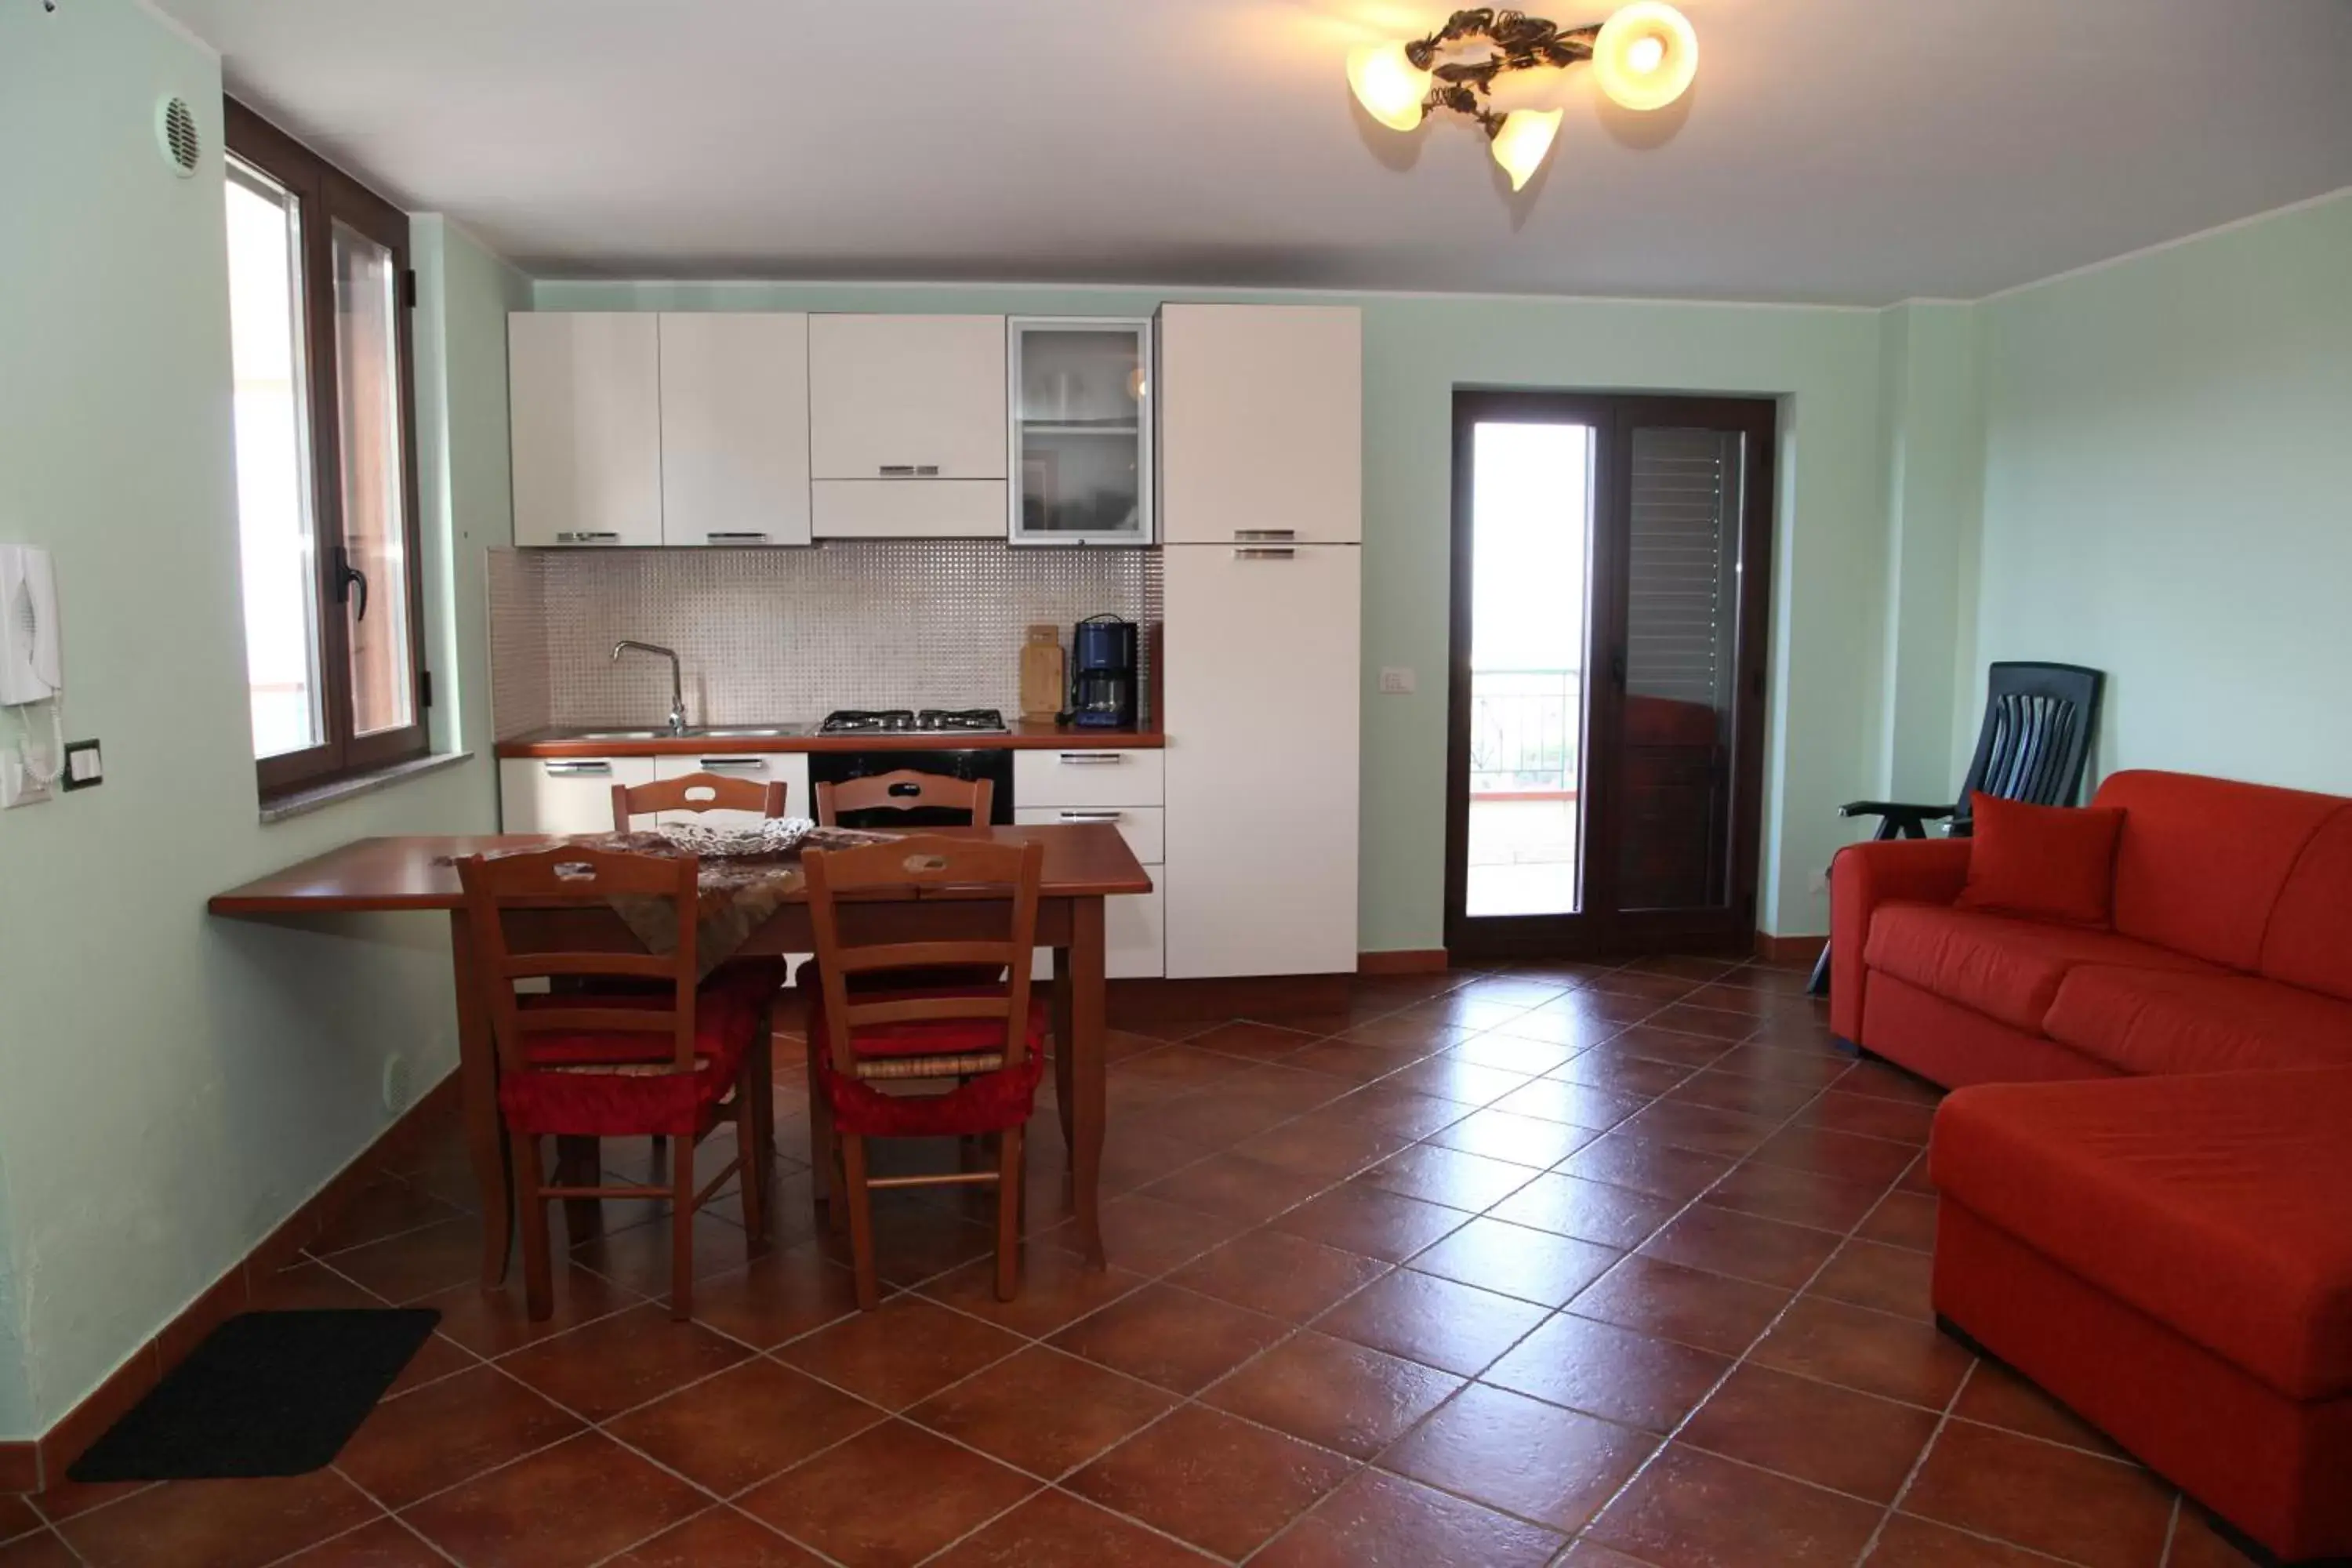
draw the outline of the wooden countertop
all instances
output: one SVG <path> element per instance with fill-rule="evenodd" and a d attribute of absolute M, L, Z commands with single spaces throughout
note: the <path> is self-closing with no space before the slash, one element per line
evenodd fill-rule
<path fill-rule="evenodd" d="M 458 879 L 449 858 L 492 849 L 562 841 L 555 835 L 453 837 L 425 836 L 363 838 L 212 898 L 206 907 L 215 915 L 241 917 L 364 911 L 452 910 L 461 903 Z M 1149 893 L 1153 884 L 1115 826 L 1102 824 L 926 829 L 952 837 L 986 836 L 1001 842 L 1041 841 L 1046 844 L 1041 893 L 1049 899 Z"/>
<path fill-rule="evenodd" d="M 693 735 L 627 740 L 583 740 L 576 727 L 533 731 L 498 742 L 495 752 L 499 758 L 577 758 L 866 751 L 1160 749 L 1165 745 L 1165 735 L 1157 730 L 1131 731 L 1087 729 L 1014 720 L 1006 732 L 964 733 L 806 734 L 758 737 Z"/>

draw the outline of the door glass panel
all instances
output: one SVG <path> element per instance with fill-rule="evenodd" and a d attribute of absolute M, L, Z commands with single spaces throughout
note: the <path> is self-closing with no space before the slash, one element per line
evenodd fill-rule
<path fill-rule="evenodd" d="M 1730 754 L 1737 663 L 1742 437 L 1737 431 L 1636 427 L 1630 437 L 1623 734 L 1617 762 L 1622 824 L 1618 852 L 1620 906 L 1628 910 L 1724 908 L 1727 900 L 1732 776 Z"/>
<path fill-rule="evenodd" d="M 310 750 L 324 742 L 315 525 L 307 391 L 299 198 L 257 171 L 231 160 L 226 183 L 228 270 L 231 293 L 233 394 L 241 567 L 250 708 L 257 759 Z"/>
<path fill-rule="evenodd" d="M 1466 912 L 1467 916 L 1572 914 L 1581 907 L 1580 802 L 1584 731 L 1588 564 L 1591 534 L 1594 430 L 1587 425 L 1481 422 L 1472 429 L 1473 610 Z"/>
<path fill-rule="evenodd" d="M 415 721 L 410 676 L 409 573 L 403 470 L 395 257 L 387 247 L 338 223 L 332 233 L 344 544 L 352 572 L 344 614 L 349 617 L 354 733 L 363 736 L 407 727 Z"/>
<path fill-rule="evenodd" d="M 1142 537 L 1142 438 L 1149 421 L 1142 331 L 1136 328 L 1075 329 L 1023 324 L 1015 337 L 1021 498 L 1020 534 L 1038 539 Z"/>

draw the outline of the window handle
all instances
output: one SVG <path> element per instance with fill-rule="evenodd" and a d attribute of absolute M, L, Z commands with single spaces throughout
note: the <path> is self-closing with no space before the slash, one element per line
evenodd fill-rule
<path fill-rule="evenodd" d="M 366 574 L 352 565 L 348 550 L 341 545 L 335 550 L 334 565 L 335 596 L 339 603 L 351 604 L 356 588 L 355 622 L 364 622 L 369 604 L 369 582 Z"/>

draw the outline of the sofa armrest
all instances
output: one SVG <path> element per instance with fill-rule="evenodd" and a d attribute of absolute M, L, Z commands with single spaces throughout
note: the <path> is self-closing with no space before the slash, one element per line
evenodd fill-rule
<path fill-rule="evenodd" d="M 1832 863 L 1831 1025 L 1833 1035 L 1853 1044 L 1861 1044 L 1864 970 L 1863 954 L 1875 907 L 1892 901 L 1950 904 L 1966 884 L 1972 842 L 1964 839 L 1890 839 L 1851 845 L 1838 851 Z"/>

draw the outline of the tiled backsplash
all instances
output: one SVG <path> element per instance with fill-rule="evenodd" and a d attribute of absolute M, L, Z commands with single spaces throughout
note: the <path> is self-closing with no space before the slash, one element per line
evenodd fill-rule
<path fill-rule="evenodd" d="M 810 721 L 839 706 L 1018 708 L 1018 655 L 1029 624 L 1069 626 L 1087 616 L 1111 612 L 1148 625 L 1161 618 L 1161 562 L 1157 550 L 1013 547 L 988 540 L 837 541 L 814 547 L 749 550 L 493 550 L 488 571 L 494 720 L 501 739 L 548 726 L 661 721 L 670 702 L 666 660 L 635 654 L 611 660 L 614 642 L 629 637 L 676 647 L 683 662 L 689 713 L 697 724 Z"/>

